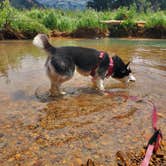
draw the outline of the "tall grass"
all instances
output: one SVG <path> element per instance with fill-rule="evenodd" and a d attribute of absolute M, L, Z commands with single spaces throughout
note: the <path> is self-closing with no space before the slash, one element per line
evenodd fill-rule
<path fill-rule="evenodd" d="M 166 29 L 166 14 L 163 12 L 159 12 L 157 13 L 153 13 L 147 18 L 147 22 L 146 27 L 149 28 L 161 27 L 165 27 Z"/>
<path fill-rule="evenodd" d="M 0 29 L 4 29 L 7 24 L 15 30 L 21 33 L 28 34 L 32 36 L 40 32 L 44 33 L 48 33 L 54 30 L 62 32 L 72 32 L 80 28 L 98 28 L 102 30 L 108 29 L 108 26 L 99 22 L 102 20 L 107 20 L 111 19 L 124 20 L 124 23 L 119 26 L 118 28 L 128 31 L 135 29 L 135 21 L 140 21 L 138 20 L 146 21 L 146 28 L 150 28 L 158 26 L 166 27 L 166 11 L 160 11 L 155 13 L 151 12 L 147 13 L 137 13 L 134 6 L 130 8 L 130 10 L 124 7 L 114 11 L 110 11 L 98 12 L 94 10 L 76 11 L 65 11 L 53 9 L 36 9 L 34 8 L 30 10 L 19 10 L 14 8 L 10 6 L 10 4 L 7 0 L 1 5 L 0 12 Z"/>

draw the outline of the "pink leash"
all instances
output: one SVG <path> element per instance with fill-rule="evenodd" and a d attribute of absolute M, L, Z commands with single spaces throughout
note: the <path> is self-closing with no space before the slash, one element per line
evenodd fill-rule
<path fill-rule="evenodd" d="M 150 102 L 153 106 L 152 119 L 152 126 L 154 130 L 154 133 L 150 139 L 148 143 L 146 153 L 144 158 L 141 164 L 141 166 L 148 166 L 151 158 L 152 154 L 157 152 L 157 151 L 160 146 L 160 145 L 162 138 L 162 134 L 160 130 L 161 129 L 157 129 L 157 109 L 155 105 L 150 101 Z"/>
<path fill-rule="evenodd" d="M 152 126 L 154 130 L 154 134 L 151 137 L 148 143 L 146 153 L 144 158 L 140 166 L 148 166 L 151 158 L 152 154 L 157 152 L 157 151 L 160 146 L 160 145 L 162 138 L 162 134 L 160 130 L 161 129 L 157 129 L 157 109 L 155 105 L 152 101 L 148 101 L 148 103 L 149 103 L 153 106 L 152 113 Z M 129 98 L 133 101 L 137 101 L 139 99 L 135 96 L 130 96 Z"/>
<path fill-rule="evenodd" d="M 148 103 L 149 103 L 153 106 L 152 113 L 152 126 L 154 130 L 154 134 L 151 137 L 148 143 L 146 153 L 144 158 L 140 166 L 148 166 L 151 158 L 152 154 L 157 152 L 157 151 L 160 146 L 160 145 L 162 138 L 162 134 L 160 130 L 161 129 L 157 129 L 157 109 L 155 105 L 152 101 L 148 101 Z M 139 100 L 136 96 L 132 96 L 126 97 L 125 95 L 125 98 L 129 98 L 130 100 L 135 101 Z M 111 95 L 111 93 L 107 91 L 106 93 L 110 95 Z"/>

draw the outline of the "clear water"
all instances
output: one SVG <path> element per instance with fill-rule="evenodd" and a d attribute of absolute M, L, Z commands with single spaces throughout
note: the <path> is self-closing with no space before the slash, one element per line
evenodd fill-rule
<path fill-rule="evenodd" d="M 46 57 L 45 52 L 33 46 L 31 41 L 0 41 L 0 123 L 0 161 L 2 165 L 31 165 L 35 164 L 52 165 L 79 165 L 86 162 L 88 158 L 92 158 L 95 162 L 105 165 L 115 165 L 115 154 L 118 150 L 125 151 L 129 151 L 133 149 L 141 149 L 147 142 L 153 131 L 151 125 L 151 106 L 144 102 L 134 102 L 126 99 L 127 96 L 136 96 L 147 101 L 149 99 L 155 103 L 159 111 L 158 126 L 165 134 L 166 114 L 165 106 L 166 98 L 166 40 L 150 40 L 110 39 L 102 39 L 98 40 L 84 39 L 63 39 L 59 38 L 50 40 L 54 46 L 68 46 L 66 45 L 90 47 L 106 51 L 111 55 L 118 54 L 126 63 L 131 60 L 131 68 L 137 80 L 135 83 L 127 84 L 110 79 L 105 81 L 106 89 L 110 91 L 112 95 L 103 95 L 91 88 L 91 78 L 79 75 L 77 72 L 71 81 L 66 82 L 63 86 L 67 93 L 66 96 L 49 101 L 45 95 L 49 88 L 49 82 L 45 72 L 44 64 Z"/>

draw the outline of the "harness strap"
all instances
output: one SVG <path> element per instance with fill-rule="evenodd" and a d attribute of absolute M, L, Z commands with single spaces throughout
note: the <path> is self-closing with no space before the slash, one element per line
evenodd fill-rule
<path fill-rule="evenodd" d="M 103 59 L 105 53 L 102 51 L 101 50 L 99 57 L 101 59 Z"/>
<path fill-rule="evenodd" d="M 93 78 L 95 76 L 97 67 L 99 66 L 99 64 L 95 64 L 97 65 L 91 70 L 90 74 Z M 102 60 L 104 56 L 105 53 L 102 51 L 101 51 L 99 56 L 99 60 Z"/>
<path fill-rule="evenodd" d="M 113 60 L 114 59 L 110 58 L 110 61 L 108 69 L 106 74 L 105 77 L 108 78 L 112 75 L 113 71 L 113 67 L 114 65 Z"/>
<path fill-rule="evenodd" d="M 107 78 L 111 76 L 113 72 L 113 64 L 114 66 L 112 58 L 110 56 L 110 60 L 108 69 L 105 76 Z M 94 77 L 96 73 L 96 70 L 99 65 L 98 63 L 91 71 L 90 74 L 93 78 Z M 104 57 L 105 52 L 101 51 L 99 57 L 99 58 L 101 61 Z"/>

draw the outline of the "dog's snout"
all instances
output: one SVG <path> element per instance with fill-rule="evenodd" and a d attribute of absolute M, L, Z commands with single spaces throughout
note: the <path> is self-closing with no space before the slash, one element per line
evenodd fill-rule
<path fill-rule="evenodd" d="M 131 73 L 129 76 L 128 83 L 130 81 L 135 82 L 136 80 L 136 79 Z"/>
<path fill-rule="evenodd" d="M 128 80 L 131 82 L 135 82 L 137 80 L 130 80 L 132 79 Z"/>

